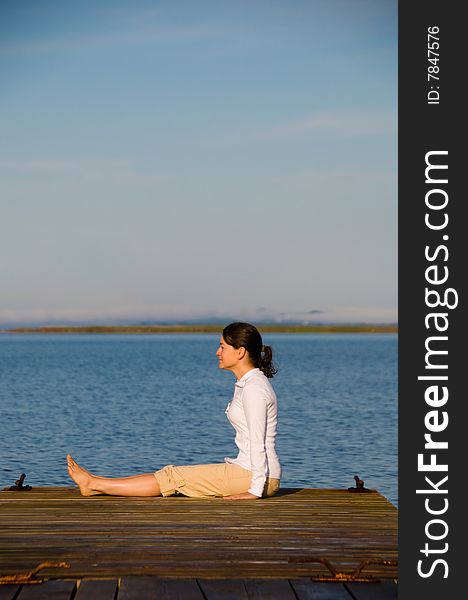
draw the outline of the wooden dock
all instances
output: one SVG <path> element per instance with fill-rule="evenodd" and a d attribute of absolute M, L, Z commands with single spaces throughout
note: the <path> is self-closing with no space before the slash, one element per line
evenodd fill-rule
<path fill-rule="evenodd" d="M 16 582 L 0 585 L 0 600 L 37 600 L 48 598 L 59 600 L 144 600 L 148 599 L 213 600 L 261 599 L 296 600 L 388 600 L 397 597 L 397 509 L 379 493 L 351 493 L 346 490 L 324 489 L 285 489 L 273 498 L 254 501 L 226 501 L 221 499 L 161 498 L 127 498 L 106 496 L 82 497 L 75 488 L 48 487 L 18 492 L 0 491 L 0 581 L 29 572 L 44 561 L 64 564 L 68 566 L 42 568 L 32 579 L 43 583 Z"/>

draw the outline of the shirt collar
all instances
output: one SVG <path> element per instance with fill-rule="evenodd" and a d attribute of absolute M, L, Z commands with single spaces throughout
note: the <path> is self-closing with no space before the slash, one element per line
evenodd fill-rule
<path fill-rule="evenodd" d="M 242 378 L 235 382 L 235 387 L 239 387 L 240 388 L 244 387 L 248 380 L 253 376 L 259 372 L 260 372 L 260 368 L 254 368 L 246 372 L 242 377 Z"/>

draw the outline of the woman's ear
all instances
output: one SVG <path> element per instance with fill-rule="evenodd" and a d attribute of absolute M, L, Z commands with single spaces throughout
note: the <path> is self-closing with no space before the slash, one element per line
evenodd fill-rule
<path fill-rule="evenodd" d="M 243 359 L 246 354 L 246 349 L 244 347 L 240 347 L 239 349 L 238 347 L 238 356 L 239 360 Z"/>

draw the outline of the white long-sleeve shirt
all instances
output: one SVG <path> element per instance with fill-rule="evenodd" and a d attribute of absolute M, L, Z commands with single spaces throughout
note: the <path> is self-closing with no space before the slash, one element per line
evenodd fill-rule
<path fill-rule="evenodd" d="M 277 400 L 276 395 L 268 379 L 260 369 L 254 367 L 235 383 L 233 399 L 226 408 L 227 417 L 236 431 L 235 442 L 239 450 L 238 456 L 234 459 L 226 457 L 225 462 L 236 464 L 252 472 L 251 486 L 248 491 L 255 496 L 261 497 L 267 477 L 281 479 L 281 467 L 275 448 L 275 441 L 277 430 Z"/>

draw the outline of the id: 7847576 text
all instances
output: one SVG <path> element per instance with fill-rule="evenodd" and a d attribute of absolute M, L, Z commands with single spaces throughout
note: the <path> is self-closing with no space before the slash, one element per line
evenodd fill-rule
<path fill-rule="evenodd" d="M 439 52 L 440 44 L 440 40 L 438 36 L 439 32 L 439 26 L 431 26 L 427 28 L 427 81 L 430 85 L 427 96 L 427 104 L 439 104 L 440 99 L 439 82 L 439 75 L 440 69 L 438 65 L 440 58 Z"/>

